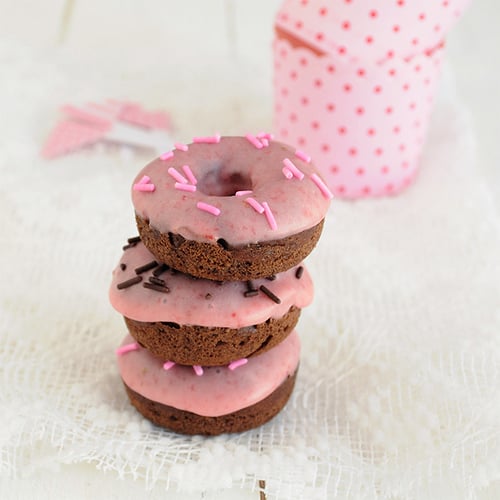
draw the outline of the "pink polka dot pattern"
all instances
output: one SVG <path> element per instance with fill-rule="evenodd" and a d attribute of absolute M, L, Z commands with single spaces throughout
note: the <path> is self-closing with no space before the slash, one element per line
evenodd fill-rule
<path fill-rule="evenodd" d="M 453 24 L 458 19 L 470 0 L 331 0 L 327 2 L 323 0 L 285 0 L 276 20 L 276 24 L 284 30 L 293 33 L 322 52 L 341 55 L 344 59 L 361 59 L 377 61 L 395 57 L 411 57 L 424 51 L 436 47 Z"/>
<path fill-rule="evenodd" d="M 297 144 L 310 155 L 332 191 L 340 197 L 353 198 L 394 194 L 408 185 L 415 176 L 443 55 L 441 48 L 408 58 L 394 58 L 369 64 L 344 59 L 336 53 L 320 55 L 305 47 L 293 47 L 286 39 L 277 39 L 274 46 L 275 58 L 280 64 L 275 67 L 275 128 L 277 139 Z M 378 13 L 372 17 L 377 19 L 383 15 L 381 9 L 371 8 Z"/>
<path fill-rule="evenodd" d="M 471 0 L 328 0 L 285 0 L 276 18 L 276 27 L 296 42 L 292 44 L 281 35 L 275 42 L 275 127 L 277 138 L 296 143 L 309 153 L 334 192 L 339 196 L 352 198 L 393 194 L 407 186 L 416 174 L 419 157 L 423 144 L 442 58 L 443 38 Z"/>

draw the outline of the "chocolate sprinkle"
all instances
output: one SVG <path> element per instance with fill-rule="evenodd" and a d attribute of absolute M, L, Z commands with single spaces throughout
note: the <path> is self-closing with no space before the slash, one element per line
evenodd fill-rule
<path fill-rule="evenodd" d="M 117 288 L 121 290 L 122 289 L 124 289 L 141 282 L 143 278 L 141 276 L 137 276 L 123 282 L 117 284 Z"/>
<path fill-rule="evenodd" d="M 251 280 L 247 280 L 246 282 L 247 290 L 242 294 L 246 297 L 252 297 L 258 295 L 258 289 L 256 289 L 252 281 Z"/>
<path fill-rule="evenodd" d="M 169 293 L 170 291 L 170 289 L 169 288 L 165 286 L 161 286 L 153 283 L 148 282 L 144 282 L 143 285 L 143 287 L 149 289 L 164 293 Z"/>
<path fill-rule="evenodd" d="M 276 275 L 270 275 L 272 276 L 266 277 L 266 280 L 273 281 L 276 279 Z"/>
<path fill-rule="evenodd" d="M 128 238 L 127 242 L 130 244 L 136 244 L 140 242 L 141 240 L 140 236 L 136 236 L 134 237 Z"/>
<path fill-rule="evenodd" d="M 150 276 L 152 277 L 149 277 L 149 282 L 150 282 L 157 285 L 165 287 L 166 286 L 166 282 L 162 279 L 158 278 L 154 276 Z"/>
<path fill-rule="evenodd" d="M 152 272 L 153 276 L 157 277 L 161 275 L 163 273 L 169 270 L 170 268 L 169 266 L 163 263 L 162 263 L 159 267 Z"/>
<path fill-rule="evenodd" d="M 266 286 L 262 285 L 259 287 L 262 292 L 277 304 L 281 304 L 281 300 L 270 290 L 266 287 Z"/>
<path fill-rule="evenodd" d="M 296 269 L 295 276 L 298 280 L 299 279 L 302 277 L 304 269 L 303 266 L 300 266 Z"/>
<path fill-rule="evenodd" d="M 217 241 L 217 244 L 225 250 L 227 250 L 229 249 L 229 245 L 227 241 L 225 239 L 221 238 L 220 237 Z"/>
<path fill-rule="evenodd" d="M 169 241 L 171 245 L 175 248 L 179 248 L 186 240 L 182 235 L 169 232 L 168 235 Z"/>
<path fill-rule="evenodd" d="M 259 490 L 260 488 L 259 495 L 259 500 L 267 500 L 267 498 L 265 492 L 266 483 L 265 480 L 259 480 Z"/>
<path fill-rule="evenodd" d="M 125 271 L 127 266 L 126 265 L 125 263 L 121 263 L 120 265 L 120 269 L 123 271 Z"/>
<path fill-rule="evenodd" d="M 152 261 L 148 263 L 135 269 L 135 273 L 138 274 L 148 271 L 158 266 L 158 264 L 156 261 Z"/>
<path fill-rule="evenodd" d="M 180 325 L 178 323 L 172 322 L 162 322 L 163 325 L 176 329 L 180 329 Z"/>
<path fill-rule="evenodd" d="M 130 243 L 122 247 L 122 250 L 126 250 L 132 248 L 133 248 L 138 244 L 136 243 Z"/>

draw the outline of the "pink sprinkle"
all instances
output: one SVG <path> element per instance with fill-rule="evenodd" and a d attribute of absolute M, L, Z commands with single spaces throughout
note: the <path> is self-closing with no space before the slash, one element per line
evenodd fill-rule
<path fill-rule="evenodd" d="M 242 191 L 237 191 L 235 192 L 235 196 L 242 196 L 253 193 L 252 192 L 252 190 L 240 190 Z"/>
<path fill-rule="evenodd" d="M 133 188 L 135 191 L 152 192 L 155 190 L 155 185 L 150 183 L 136 183 L 138 184 L 134 184 Z"/>
<path fill-rule="evenodd" d="M 249 197 L 244 200 L 247 204 L 248 204 L 256 211 L 260 214 L 262 214 L 265 210 L 263 206 L 253 198 Z"/>
<path fill-rule="evenodd" d="M 316 173 L 311 174 L 311 179 L 316 185 L 320 190 L 323 195 L 328 199 L 332 199 L 333 195 L 326 185 Z"/>
<path fill-rule="evenodd" d="M 273 140 L 274 138 L 273 134 L 269 133 L 266 133 L 262 132 L 258 134 L 257 133 L 257 138 L 262 139 L 264 138 L 268 140 Z"/>
<path fill-rule="evenodd" d="M 150 177 L 146 175 L 144 175 L 138 182 L 138 184 L 145 184 L 150 183 Z"/>
<path fill-rule="evenodd" d="M 260 140 L 251 134 L 246 134 L 246 136 L 245 136 L 248 141 L 258 149 L 262 149 L 264 147 Z"/>
<path fill-rule="evenodd" d="M 186 176 L 191 184 L 195 185 L 197 184 L 197 180 L 189 166 L 190 165 L 183 165 L 182 168 Z"/>
<path fill-rule="evenodd" d="M 195 365 L 192 367 L 195 372 L 197 376 L 202 376 L 204 372 L 203 368 L 202 367 L 198 365 Z"/>
<path fill-rule="evenodd" d="M 294 176 L 300 180 L 304 179 L 304 174 L 297 168 L 289 158 L 285 158 L 283 161 L 284 166 L 290 171 L 291 171 Z"/>
<path fill-rule="evenodd" d="M 196 190 L 196 186 L 191 184 L 186 184 L 178 182 L 175 183 L 175 188 L 179 190 L 190 192 L 195 192 Z"/>
<path fill-rule="evenodd" d="M 188 151 L 188 146 L 186 144 L 180 143 L 175 143 L 174 146 L 177 149 L 183 151 Z"/>
<path fill-rule="evenodd" d="M 135 343 L 126 344 L 116 349 L 116 351 L 115 351 L 117 355 L 122 355 L 132 351 L 139 350 L 140 346 L 137 342 L 133 342 Z"/>
<path fill-rule="evenodd" d="M 291 179 L 293 178 L 293 174 L 287 167 L 283 167 L 282 171 L 285 177 L 290 180 Z"/>
<path fill-rule="evenodd" d="M 217 216 L 221 213 L 220 209 L 212 205 L 202 202 L 197 202 L 197 208 L 212 214 L 213 215 Z"/>
<path fill-rule="evenodd" d="M 173 151 L 169 151 L 160 155 L 160 159 L 163 161 L 165 161 L 174 157 L 174 153 Z"/>
<path fill-rule="evenodd" d="M 267 138 L 264 138 L 260 139 L 260 140 L 264 147 L 268 147 L 269 145 L 269 140 Z"/>
<path fill-rule="evenodd" d="M 176 363 L 172 361 L 166 361 L 163 365 L 163 369 L 167 371 L 171 369 Z"/>
<path fill-rule="evenodd" d="M 228 365 L 228 368 L 233 371 L 241 366 L 245 365 L 248 361 L 248 359 L 247 358 L 243 358 L 232 362 Z"/>
<path fill-rule="evenodd" d="M 170 167 L 168 170 L 168 172 L 174 179 L 180 183 L 184 184 L 188 184 L 188 180 L 177 171 L 174 167 Z"/>
<path fill-rule="evenodd" d="M 277 224 L 273 214 L 267 202 L 263 202 L 262 204 L 264 208 L 264 212 L 267 219 L 268 223 L 271 228 L 271 230 L 276 230 L 277 228 Z"/>
<path fill-rule="evenodd" d="M 296 150 L 295 152 L 295 156 L 300 159 L 307 163 L 310 163 L 311 161 L 311 157 L 302 151 L 300 150 Z"/>
<path fill-rule="evenodd" d="M 220 134 L 215 134 L 214 136 L 194 137 L 193 140 L 194 143 L 204 143 L 215 144 L 220 142 L 221 138 Z"/>

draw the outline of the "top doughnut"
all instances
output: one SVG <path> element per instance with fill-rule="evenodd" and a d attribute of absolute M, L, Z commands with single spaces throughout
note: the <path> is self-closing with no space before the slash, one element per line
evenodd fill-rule
<path fill-rule="evenodd" d="M 194 276 L 216 280 L 244 280 L 270 276 L 286 270 L 301 262 L 315 246 L 321 232 L 323 220 L 332 196 L 305 154 L 279 142 L 272 141 L 269 134 L 249 135 L 245 137 L 210 137 L 194 138 L 192 145 L 176 144 L 176 149 L 161 156 L 144 167 L 133 181 L 132 194 L 138 228 L 142 241 L 156 258 L 178 270 Z"/>

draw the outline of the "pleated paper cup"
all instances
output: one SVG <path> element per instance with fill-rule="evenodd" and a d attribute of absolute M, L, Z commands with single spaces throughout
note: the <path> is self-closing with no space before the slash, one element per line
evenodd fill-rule
<path fill-rule="evenodd" d="M 311 156 L 330 188 L 336 195 L 347 198 L 387 195 L 397 193 L 412 182 L 416 174 L 425 138 L 443 55 L 441 45 L 432 51 L 405 58 L 393 57 L 381 62 L 358 62 L 297 45 L 284 38 L 276 38 L 274 46 L 275 74 L 275 110 L 274 131 L 278 140 L 294 144 Z"/>

